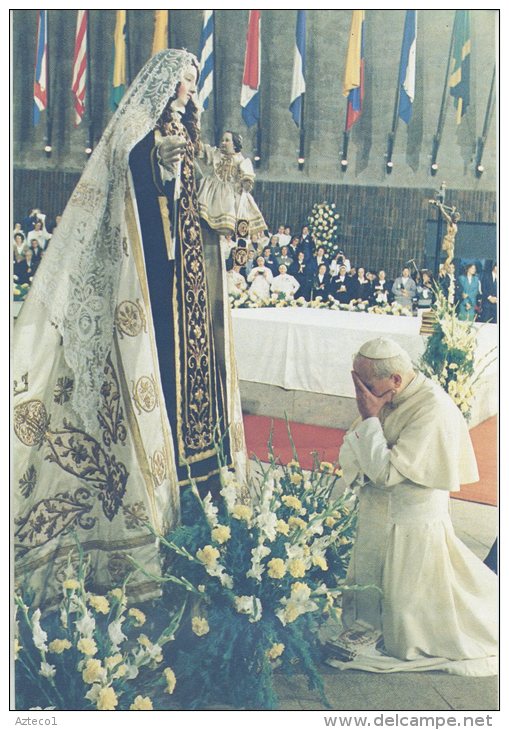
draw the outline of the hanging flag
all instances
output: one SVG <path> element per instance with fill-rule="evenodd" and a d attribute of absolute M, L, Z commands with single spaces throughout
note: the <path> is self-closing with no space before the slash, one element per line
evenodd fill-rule
<path fill-rule="evenodd" d="M 348 132 L 352 126 L 358 119 L 362 112 L 362 105 L 364 93 L 364 28 L 365 10 L 353 10 L 349 42 L 347 52 L 343 88 L 343 95 L 348 97 L 347 112 L 345 131 Z"/>
<path fill-rule="evenodd" d="M 112 109 L 116 110 L 121 99 L 125 92 L 127 81 L 127 61 L 126 57 L 127 53 L 126 28 L 126 10 L 116 10 L 116 23 L 114 33 L 114 51 L 112 81 L 110 104 Z"/>
<path fill-rule="evenodd" d="M 400 86 L 399 93 L 399 117 L 407 124 L 411 121 L 415 91 L 416 51 L 417 15 L 417 10 L 407 10 L 406 12 L 400 61 L 399 82 Z"/>
<path fill-rule="evenodd" d="M 260 10 L 250 10 L 249 15 L 242 87 L 241 94 L 241 99 L 242 115 L 245 122 L 249 127 L 258 122 L 260 114 L 260 95 L 259 91 L 260 83 L 260 19 L 261 15 Z"/>
<path fill-rule="evenodd" d="M 74 100 L 75 118 L 75 126 L 79 125 L 84 115 L 85 108 L 87 72 L 88 24 L 88 10 L 77 10 L 77 17 L 72 81 L 72 92 Z"/>
<path fill-rule="evenodd" d="M 302 97 L 306 90 L 305 75 L 306 53 L 306 10 L 297 10 L 296 38 L 296 42 L 294 58 L 290 110 L 297 126 L 301 126 L 302 121 Z"/>
<path fill-rule="evenodd" d="M 214 10 L 203 10 L 203 25 L 200 39 L 199 60 L 198 100 L 203 109 L 207 109 L 209 101 L 209 97 L 213 89 L 214 51 L 213 43 L 214 31 Z"/>
<path fill-rule="evenodd" d="M 168 48 L 168 30 L 169 10 L 154 10 L 154 32 L 152 48 L 152 55 L 154 55 L 160 51 Z"/>
<path fill-rule="evenodd" d="M 470 56 L 471 48 L 470 25 L 470 10 L 456 10 L 453 32 L 451 70 L 449 79 L 450 93 L 455 98 L 454 103 L 457 110 L 456 121 L 459 124 L 466 111 L 470 101 Z"/>
<path fill-rule="evenodd" d="M 48 55 L 47 48 L 47 10 L 40 10 L 38 13 L 37 44 L 34 75 L 34 94 L 33 123 L 35 127 L 40 121 L 40 113 L 46 109 L 47 105 L 47 59 Z"/>

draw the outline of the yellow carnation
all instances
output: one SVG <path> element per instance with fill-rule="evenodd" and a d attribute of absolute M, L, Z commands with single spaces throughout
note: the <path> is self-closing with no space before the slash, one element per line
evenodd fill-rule
<path fill-rule="evenodd" d="M 213 528 L 211 535 L 212 535 L 212 539 L 221 544 L 225 543 L 230 539 L 231 535 L 231 531 L 229 526 L 222 525 L 218 525 Z"/>
<path fill-rule="evenodd" d="M 329 462 L 324 461 L 320 463 L 319 468 L 320 470 L 328 473 L 332 473 L 334 470 L 333 464 Z"/>
<path fill-rule="evenodd" d="M 306 568 L 304 563 L 300 558 L 295 558 L 290 560 L 288 564 L 288 569 L 291 575 L 296 578 L 305 577 Z"/>
<path fill-rule="evenodd" d="M 201 562 L 206 566 L 210 566 L 214 565 L 217 561 L 220 554 L 218 549 L 210 545 L 206 545 L 203 549 L 200 549 L 196 552 L 196 556 L 200 562 Z"/>
<path fill-rule="evenodd" d="M 297 472 L 295 472 L 291 474 L 290 480 L 292 484 L 299 485 L 303 480 L 303 475 Z"/>
<path fill-rule="evenodd" d="M 301 469 L 300 464 L 299 462 L 295 460 L 290 460 L 292 461 L 288 462 L 288 467 L 292 468 L 296 468 Z"/>
<path fill-rule="evenodd" d="M 285 609 L 284 613 L 286 621 L 286 623 L 290 623 L 296 620 L 300 614 L 297 608 L 293 604 L 288 604 Z"/>
<path fill-rule="evenodd" d="M 84 654 L 88 656 L 92 656 L 96 654 L 98 650 L 94 639 L 89 638 L 85 637 L 80 639 L 77 644 L 77 648 Z"/>
<path fill-rule="evenodd" d="M 107 614 L 110 608 L 108 600 L 103 596 L 90 595 L 89 602 L 92 608 L 98 612 L 103 614 Z"/>
<path fill-rule="evenodd" d="M 135 621 L 137 627 L 141 626 L 146 622 L 146 617 L 144 613 L 140 610 L 136 608 L 130 608 L 128 612 L 128 616 L 132 617 Z"/>
<path fill-rule="evenodd" d="M 271 647 L 267 652 L 267 656 L 271 659 L 274 660 L 280 656 L 283 652 L 286 646 L 282 643 L 274 643 Z"/>
<path fill-rule="evenodd" d="M 54 653 L 59 654 L 66 650 L 71 648 L 72 644 L 68 639 L 55 639 L 49 643 L 48 648 L 50 652 Z"/>
<path fill-rule="evenodd" d="M 114 599 L 118 602 L 122 604 L 126 604 L 126 597 L 122 589 L 120 588 L 116 588 L 109 591 L 109 593 L 110 597 Z"/>
<path fill-rule="evenodd" d="M 269 577 L 277 579 L 283 578 L 286 572 L 286 567 L 284 561 L 280 558 L 272 558 L 268 563 L 268 573 Z"/>
<path fill-rule="evenodd" d="M 306 522 L 302 519 L 299 517 L 291 516 L 288 521 L 288 525 L 292 528 L 304 529 L 306 526 Z"/>
<path fill-rule="evenodd" d="M 150 649 L 153 645 L 150 639 L 144 634 L 140 634 L 140 635 L 137 640 L 139 644 L 145 647 Z"/>
<path fill-rule="evenodd" d="M 140 695 L 138 695 L 130 706 L 129 710 L 153 710 L 152 700 L 148 697 L 143 697 Z"/>
<path fill-rule="evenodd" d="M 302 508 L 302 504 L 300 500 L 296 497 L 292 495 L 285 495 L 282 497 L 282 501 L 286 506 L 291 508 L 296 511 L 300 511 Z"/>
<path fill-rule="evenodd" d="M 63 582 L 63 588 L 66 590 L 77 590 L 80 586 L 79 582 L 75 579 L 68 579 Z"/>
<path fill-rule="evenodd" d="M 127 672 L 128 667 L 125 663 L 121 663 L 116 669 L 114 675 L 113 673 L 113 678 L 116 679 L 123 677 Z"/>
<path fill-rule="evenodd" d="M 113 668 L 123 660 L 123 659 L 122 655 L 118 653 L 114 655 L 106 657 L 104 660 L 104 663 L 107 669 L 111 669 Z"/>
<path fill-rule="evenodd" d="M 312 559 L 313 565 L 314 565 L 320 568 L 324 571 L 328 570 L 328 565 L 326 559 L 322 556 L 314 556 Z"/>
<path fill-rule="evenodd" d="M 103 672 L 103 668 L 100 660 L 91 658 L 87 660 L 85 667 L 82 673 L 83 681 L 88 684 L 91 684 L 99 680 Z"/>
<path fill-rule="evenodd" d="M 232 511 L 232 516 L 237 519 L 241 520 L 245 520 L 246 522 L 250 520 L 252 516 L 252 511 L 250 507 L 246 505 L 240 504 L 236 504 Z"/>
<path fill-rule="evenodd" d="M 276 528 L 277 532 L 282 533 L 280 534 L 288 535 L 290 530 L 288 523 L 281 519 L 279 519 L 276 524 Z"/>
<path fill-rule="evenodd" d="M 166 668 L 163 673 L 167 683 L 167 685 L 164 691 L 169 694 L 173 694 L 176 684 L 176 677 L 174 671 L 170 668 Z"/>
<path fill-rule="evenodd" d="M 114 710 L 118 703 L 118 699 L 114 690 L 112 687 L 105 687 L 100 690 L 97 699 L 96 706 L 98 710 Z"/>
<path fill-rule="evenodd" d="M 193 617 L 192 622 L 192 629 L 193 633 L 199 637 L 206 635 L 210 631 L 208 621 L 204 618 L 197 617 Z"/>
<path fill-rule="evenodd" d="M 334 527 L 336 521 L 333 516 L 329 516 L 325 519 L 325 523 L 327 527 L 332 528 Z"/>

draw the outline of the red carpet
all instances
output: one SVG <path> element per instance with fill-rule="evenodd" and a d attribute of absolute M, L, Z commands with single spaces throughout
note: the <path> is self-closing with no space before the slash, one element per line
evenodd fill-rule
<path fill-rule="evenodd" d="M 479 483 L 462 486 L 461 491 L 452 496 L 459 499 L 491 505 L 497 505 L 497 418 L 493 417 L 473 428 L 471 434 L 479 468 L 480 478 Z M 267 461 L 269 435 L 273 428 L 272 440 L 274 455 L 283 463 L 287 463 L 294 457 L 288 434 L 286 421 L 279 419 L 274 419 L 270 417 L 244 414 L 244 422 L 247 446 L 249 455 L 255 455 L 262 461 Z M 293 422 L 289 426 L 300 464 L 308 470 L 313 467 L 313 452 L 315 451 L 319 460 L 336 463 L 340 446 L 345 432 L 341 430 Z"/>

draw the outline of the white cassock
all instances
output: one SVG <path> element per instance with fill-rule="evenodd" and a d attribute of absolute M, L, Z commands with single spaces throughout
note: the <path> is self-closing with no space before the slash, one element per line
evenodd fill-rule
<path fill-rule="evenodd" d="M 351 584 L 377 586 L 382 590 L 348 591 L 343 598 L 343 625 L 347 629 L 366 623 L 382 633 L 382 649 L 373 646 L 359 651 L 352 662 L 336 662 L 338 667 L 380 672 L 438 670 L 470 676 L 487 676 L 497 673 L 498 628 L 497 623 L 498 577 L 455 536 L 449 513 L 449 491 L 459 491 L 460 484 L 478 481 L 476 461 L 466 423 L 448 394 L 419 372 L 415 378 L 381 413 L 381 417 L 357 421 L 345 437 L 339 456 L 345 480 L 350 486 L 360 484 L 357 532 L 346 581 Z"/>
<path fill-rule="evenodd" d="M 294 295 L 300 287 L 299 282 L 291 275 L 286 273 L 284 274 L 280 274 L 273 278 L 271 285 L 271 291 L 274 293 L 281 293 L 281 292 L 285 294 Z"/>
<path fill-rule="evenodd" d="M 244 291 L 247 287 L 247 283 L 244 276 L 238 272 L 231 270 L 226 273 L 227 289 L 229 294 L 233 294 Z"/>
<path fill-rule="evenodd" d="M 251 285 L 249 291 L 262 299 L 268 299 L 270 296 L 270 287 L 273 277 L 272 272 L 266 267 L 255 267 L 248 275 L 247 280 Z"/>

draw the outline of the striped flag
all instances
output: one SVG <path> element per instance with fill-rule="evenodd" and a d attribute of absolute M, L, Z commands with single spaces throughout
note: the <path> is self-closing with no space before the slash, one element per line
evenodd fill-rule
<path fill-rule="evenodd" d="M 209 102 L 209 97 L 212 91 L 214 81 L 213 77 L 214 63 L 214 10 L 203 10 L 203 25 L 200 39 L 199 58 L 198 100 L 203 110 L 207 109 Z"/>
<path fill-rule="evenodd" d="M 364 93 L 364 28 L 365 10 L 352 10 L 352 17 L 349 41 L 347 52 L 343 88 L 343 95 L 348 97 L 347 112 L 345 131 L 348 132 L 352 126 L 358 119 L 362 112 L 362 105 Z"/>
<path fill-rule="evenodd" d="M 399 92 L 399 117 L 407 124 L 411 121 L 415 91 L 416 53 L 417 15 L 417 10 L 407 10 L 406 12 L 400 60 L 399 83 L 400 87 Z"/>
<path fill-rule="evenodd" d="M 296 37 L 296 42 L 294 58 L 291 97 L 290 110 L 297 126 L 301 126 L 302 122 L 302 97 L 306 90 L 305 75 L 306 53 L 306 10 L 297 10 Z"/>
<path fill-rule="evenodd" d="M 38 13 L 37 44 L 34 75 L 34 94 L 33 123 L 35 127 L 40 121 L 40 113 L 47 108 L 47 85 L 48 81 L 47 68 L 48 49 L 47 46 L 47 14 L 48 10 L 40 10 Z"/>
<path fill-rule="evenodd" d="M 457 110 L 456 121 L 459 124 L 470 102 L 470 57 L 471 47 L 470 24 L 470 10 L 456 10 L 453 32 L 451 70 L 449 79 L 450 93 L 455 99 L 454 103 Z"/>
<path fill-rule="evenodd" d="M 241 94 L 241 99 L 242 115 L 245 122 L 249 127 L 258 122 L 260 114 L 260 22 L 261 13 L 260 10 L 250 10 L 249 15 L 242 87 Z"/>
<path fill-rule="evenodd" d="M 126 65 L 127 61 L 126 20 L 127 22 L 126 10 L 116 10 L 116 23 L 114 33 L 114 51 L 112 81 L 110 104 L 112 109 L 116 110 L 123 95 L 124 95 L 127 83 L 127 69 Z"/>
<path fill-rule="evenodd" d="M 160 51 L 166 49 L 168 46 L 168 34 L 169 10 L 154 10 L 154 32 L 152 48 L 152 55 L 154 55 Z"/>
<path fill-rule="evenodd" d="M 79 125 L 84 117 L 85 108 L 87 72 L 88 24 L 88 10 L 77 10 L 77 16 L 76 31 L 72 81 L 72 92 L 74 100 L 75 118 L 75 126 Z"/>

